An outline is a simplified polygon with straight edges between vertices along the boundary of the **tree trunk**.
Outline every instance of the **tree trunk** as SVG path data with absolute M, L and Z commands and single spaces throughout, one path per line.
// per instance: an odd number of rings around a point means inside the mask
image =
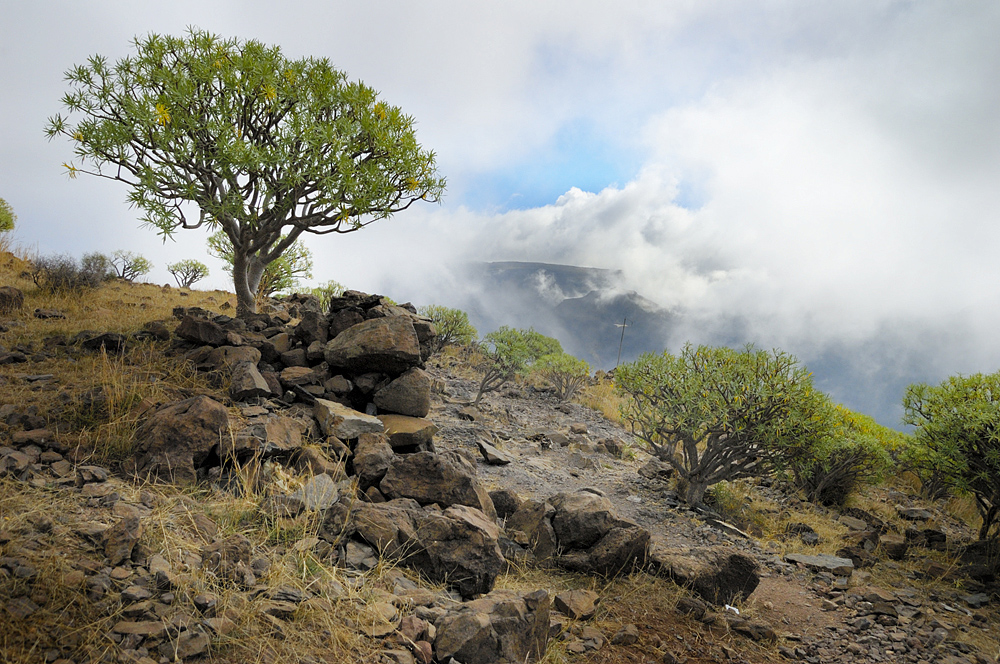
M 237 306 L 236 311 L 237 317 L 243 318 L 248 315 L 256 313 L 256 287 L 259 282 L 262 268 L 257 271 L 256 278 L 251 288 L 250 281 L 253 272 L 252 263 L 257 262 L 234 248 L 233 259 L 233 270 L 234 288 L 237 298 Z
M 704 496 L 709 485 L 704 480 L 688 477 L 688 486 L 685 496 L 685 500 L 689 506 L 693 507 L 702 504 Z

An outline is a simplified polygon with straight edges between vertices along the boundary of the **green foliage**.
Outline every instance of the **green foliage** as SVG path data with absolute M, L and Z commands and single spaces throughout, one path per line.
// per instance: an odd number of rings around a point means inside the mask
M 537 332 L 532 328 L 519 331 L 522 336 L 524 342 L 528 349 L 530 361 L 534 362 L 547 355 L 559 354 L 564 353 L 560 343 L 557 339 L 545 336 Z
M 690 504 L 701 504 L 706 488 L 720 481 L 760 475 L 767 470 L 770 457 L 796 448 L 824 432 L 827 422 L 822 412 L 827 399 L 812 387 L 811 376 L 792 355 L 776 350 L 768 353 L 748 346 L 742 350 L 686 345 L 678 356 L 648 354 L 615 370 L 617 387 L 626 398 L 622 414 L 636 437 L 643 441 L 658 458 L 671 464 L 687 487 L 685 498 Z
M 914 445 L 920 451 L 910 458 L 917 460 L 925 474 L 936 472 L 946 486 L 973 494 L 982 521 L 979 536 L 982 541 L 995 533 L 1000 507 L 1000 372 L 992 374 L 978 374 L 951 377 L 936 387 L 917 383 L 908 387 L 904 396 L 905 423 L 915 426 Z
M 532 365 L 532 371 L 552 383 L 555 389 L 557 398 L 561 401 L 567 401 L 572 398 L 582 384 L 589 378 L 590 368 L 587 362 L 564 352 L 545 354 Z
M 525 340 L 525 331 L 503 326 L 497 330 L 486 335 L 480 346 L 482 361 L 479 368 L 483 373 L 473 405 L 477 405 L 485 393 L 497 390 L 522 372 L 532 360 L 531 350 Z
M 100 286 L 110 275 L 109 271 L 110 261 L 101 254 L 87 254 L 80 264 L 70 255 L 39 256 L 32 260 L 29 274 L 37 288 L 50 293 L 79 291 Z
M 476 329 L 471 325 L 467 313 L 461 310 L 437 305 L 429 305 L 418 309 L 419 314 L 430 319 L 435 326 L 437 333 L 435 344 L 435 353 L 441 350 L 448 345 L 468 345 L 474 342 L 478 336 Z
M 891 467 L 893 462 L 891 453 L 904 445 L 905 436 L 878 424 L 870 417 L 851 411 L 845 407 L 827 402 L 815 415 L 827 421 L 824 428 L 817 427 L 815 435 L 804 438 L 803 445 L 786 447 L 781 454 L 773 457 L 775 467 L 791 469 L 798 486 L 805 492 L 808 500 L 830 506 L 842 506 L 850 493 L 861 483 L 873 483 L 881 480 Z
M 345 292 L 346 288 L 341 284 L 333 279 L 308 290 L 308 293 L 317 297 L 320 301 L 323 312 L 327 310 L 332 299 L 340 296 Z
M 260 302 L 276 293 L 293 291 L 298 287 L 300 280 L 312 278 L 312 254 L 302 242 L 298 241 L 288 246 L 284 253 L 264 267 L 255 296 L 255 301 Z M 208 238 L 209 254 L 227 262 L 226 272 L 232 276 L 235 256 L 231 242 L 223 231 L 218 231 Z
M 49 119 L 46 132 L 50 139 L 62 135 L 73 141 L 75 160 L 65 165 L 70 176 L 85 173 L 123 182 L 129 187 L 128 201 L 144 212 L 143 221 L 166 237 L 180 228 L 221 227 L 234 249 L 233 274 L 240 316 L 255 310 L 254 297 L 265 266 L 280 257 L 304 233 L 349 233 L 405 209 L 418 200 L 439 201 L 446 182 L 436 174 L 435 153 L 422 149 L 416 140 L 413 119 L 379 99 L 377 92 L 319 58 L 287 59 L 279 48 L 253 40 L 226 39 L 192 28 L 183 38 L 152 34 L 134 40 L 135 54 L 112 63 L 98 54 L 65 73 L 71 88 L 61 101 L 68 114 L 81 116 L 75 124 L 59 113 Z M 198 206 L 198 218 L 188 218 L 188 203 Z
M 12 208 L 3 198 L 0 198 L 0 233 L 8 232 L 14 229 L 17 217 Z
M 173 275 L 179 287 L 184 288 L 190 288 L 193 284 L 209 275 L 209 270 L 207 266 L 197 260 L 189 259 L 185 259 L 167 266 L 168 271 Z
M 131 283 L 136 279 L 147 274 L 152 269 L 153 265 L 149 260 L 142 256 L 133 252 L 121 250 L 117 250 L 112 253 L 110 261 L 111 266 L 115 271 L 117 276 Z

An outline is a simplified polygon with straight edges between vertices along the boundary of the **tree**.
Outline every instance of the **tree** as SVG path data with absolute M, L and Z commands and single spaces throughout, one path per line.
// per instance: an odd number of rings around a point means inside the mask
M 183 38 L 151 34 L 133 41 L 136 53 L 112 63 L 97 54 L 66 72 L 72 90 L 61 99 L 68 114 L 50 117 L 46 130 L 48 137 L 65 136 L 74 141 L 76 161 L 65 165 L 71 178 L 82 173 L 124 182 L 129 188 L 128 202 L 144 211 L 142 221 L 167 238 L 179 228 L 221 228 L 233 248 L 233 276 L 240 317 L 256 311 L 255 296 L 267 265 L 278 259 L 304 234 L 350 233 L 401 211 L 420 200 L 439 201 L 446 183 L 436 172 L 435 155 L 417 144 L 412 118 L 379 99 L 376 91 L 360 82 L 352 82 L 324 58 L 287 59 L 278 47 L 225 38 L 192 28 Z M 83 117 L 73 125 L 68 117 L 76 112 Z
M 992 374 L 957 375 L 949 378 L 936 387 L 925 384 L 915 384 L 908 387 L 904 396 L 904 423 L 918 427 L 914 433 L 914 443 L 922 452 L 916 456 L 924 470 L 937 472 L 944 482 L 956 489 L 972 493 L 982 522 L 979 533 L 980 540 L 988 539 L 997 524 L 1000 507 L 1000 372 Z
M 299 284 L 301 279 L 312 279 L 312 254 L 300 240 L 290 245 L 281 256 L 268 264 L 262 274 L 255 295 L 255 304 L 278 292 L 294 290 Z M 225 261 L 227 265 L 226 272 L 233 276 L 235 256 L 231 243 L 223 231 L 218 231 L 209 237 L 208 242 L 210 254 Z
M 435 352 L 442 350 L 445 346 L 453 344 L 468 345 L 474 342 L 478 336 L 476 329 L 471 325 L 467 313 L 461 310 L 437 305 L 429 305 L 418 309 L 419 314 L 428 318 L 433 322 L 437 332 L 435 343 Z
M 0 233 L 8 232 L 14 229 L 17 217 L 12 208 L 4 199 L 0 198 Z
M 769 458 L 823 433 L 828 421 L 817 415 L 826 398 L 812 387 L 810 374 L 790 355 L 780 351 L 765 352 L 748 346 L 741 350 L 686 345 L 678 356 L 647 354 L 615 370 L 616 387 L 627 397 L 622 414 L 633 434 L 647 445 L 655 456 L 671 465 L 686 484 L 685 499 L 691 505 L 701 504 L 707 488 L 717 482 L 761 475 L 767 470 Z
M 133 282 L 136 279 L 147 274 L 152 269 L 153 265 L 149 260 L 140 255 L 133 252 L 121 250 L 117 250 L 112 253 L 110 261 L 111 266 L 114 270 L 117 276 L 129 282 Z
M 531 329 L 514 329 L 503 326 L 497 330 L 486 335 L 480 345 L 481 362 L 478 367 L 483 373 L 477 393 L 472 405 L 478 405 L 485 393 L 497 390 L 505 384 L 519 375 L 541 357 L 544 352 L 556 348 L 561 352 L 561 346 L 557 340 L 540 334 Z
M 330 303 L 333 298 L 340 297 L 345 292 L 346 288 L 341 284 L 333 279 L 308 290 L 308 293 L 315 296 L 319 299 L 322 311 L 326 311 L 329 307 Z
M 529 361 L 530 353 L 521 331 L 503 326 L 497 330 L 486 335 L 480 346 L 483 359 L 479 368 L 483 373 L 473 405 L 478 405 L 485 393 L 497 390 L 520 373 Z
M 209 270 L 207 266 L 197 260 L 189 259 L 185 259 L 168 265 L 167 268 L 174 278 L 180 288 L 190 288 L 193 284 L 209 275 Z
M 582 360 L 563 352 L 547 354 L 543 356 L 533 364 L 532 370 L 540 375 L 553 384 L 558 399 L 565 402 L 572 398 L 581 385 L 589 378 L 590 368 L 586 361 Z

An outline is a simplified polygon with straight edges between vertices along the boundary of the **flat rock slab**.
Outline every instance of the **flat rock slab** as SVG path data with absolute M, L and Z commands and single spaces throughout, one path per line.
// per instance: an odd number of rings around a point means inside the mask
M 596 607 L 601 598 L 595 592 L 583 589 L 576 589 L 557 594 L 554 599 L 554 605 L 557 610 L 572 619 L 577 620 L 587 620 L 593 617 L 596 612 Z
M 928 510 L 920 508 L 906 508 L 897 506 L 897 513 L 902 518 L 913 521 L 924 521 L 934 519 L 934 514 Z
M 334 436 L 342 440 L 354 439 L 365 433 L 378 433 L 384 430 L 383 422 L 377 418 L 352 409 L 339 403 L 323 399 L 316 399 L 313 412 L 325 436 Z
M 825 554 L 816 555 L 794 554 L 788 554 L 784 556 L 784 561 L 792 563 L 800 563 L 810 569 L 818 571 L 828 571 L 838 576 L 850 576 L 854 570 L 854 566 L 852 560 L 847 558 L 842 558 Z
M 434 434 L 438 431 L 438 427 L 428 419 L 391 414 L 377 416 L 384 426 L 385 431 L 389 436 L 390 445 L 394 448 L 407 447 L 417 447 L 430 452 Z
M 494 465 L 504 465 L 508 464 L 512 461 L 511 457 L 494 446 L 482 440 L 476 440 L 480 452 L 487 464 Z

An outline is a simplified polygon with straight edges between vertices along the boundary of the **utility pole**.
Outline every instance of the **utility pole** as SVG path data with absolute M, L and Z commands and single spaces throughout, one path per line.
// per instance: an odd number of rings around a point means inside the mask
M 615 324 L 615 326 L 621 328 L 621 334 L 617 360 L 616 363 L 616 370 L 620 363 L 622 349 L 625 330 L 627 326 L 627 318 L 623 318 L 623 324 Z

